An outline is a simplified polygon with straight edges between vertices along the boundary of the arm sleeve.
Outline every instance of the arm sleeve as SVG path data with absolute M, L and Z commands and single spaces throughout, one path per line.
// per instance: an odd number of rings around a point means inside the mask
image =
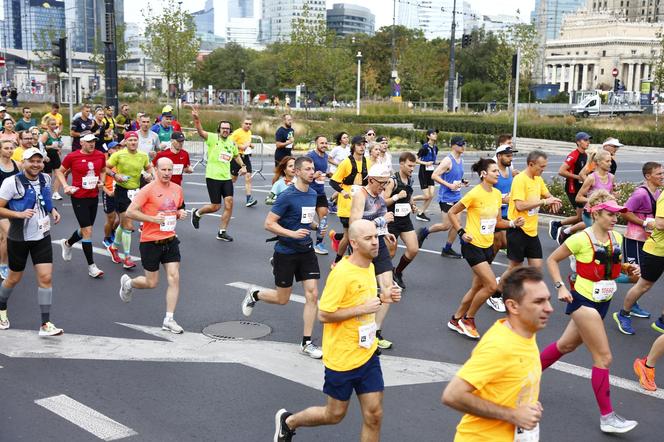
M 287 134 L 285 130 L 282 130 L 284 129 L 280 127 L 276 132 L 275 135 L 275 140 L 279 142 L 285 142 L 287 139 Z
M 12 179 L 5 179 L 0 187 L 0 199 L 7 201 L 10 201 L 16 194 L 16 179 L 13 177 L 9 177 Z
M 567 164 L 571 171 L 573 172 L 574 166 L 577 160 L 578 156 L 578 152 L 579 151 L 575 150 L 567 156 L 564 162 L 566 164 Z

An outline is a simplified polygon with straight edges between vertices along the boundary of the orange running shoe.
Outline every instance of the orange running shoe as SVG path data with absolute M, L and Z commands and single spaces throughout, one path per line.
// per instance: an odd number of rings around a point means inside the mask
M 634 362 L 633 367 L 635 373 L 639 379 L 640 385 L 645 389 L 649 391 L 656 391 L 657 387 L 655 383 L 655 368 L 650 368 L 646 366 L 646 362 L 647 358 L 639 359 L 641 358 L 636 358 Z
M 479 339 L 480 335 L 477 330 L 475 325 L 474 318 L 469 318 L 465 317 L 459 320 L 459 325 L 465 335 L 473 339 Z

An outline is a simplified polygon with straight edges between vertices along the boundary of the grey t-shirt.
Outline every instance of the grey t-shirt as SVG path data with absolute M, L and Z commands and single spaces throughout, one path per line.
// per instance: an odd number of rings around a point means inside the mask
M 10 219 L 10 228 L 8 234 L 8 238 L 15 241 L 38 241 L 49 235 L 50 231 L 50 220 L 48 229 L 45 226 L 46 219 L 49 219 L 49 215 L 40 203 L 38 197 L 33 208 L 37 212 L 30 219 L 18 219 L 14 218 Z M 25 191 L 22 185 L 15 176 L 4 180 L 0 188 L 0 199 L 8 201 L 21 198 Z M 39 179 L 33 181 L 29 181 L 38 196 L 40 195 L 40 184 Z M 47 175 L 43 174 L 45 179 L 46 186 L 50 188 L 51 178 Z M 44 227 L 40 230 L 40 223 Z
M 142 131 L 137 131 L 138 137 L 138 149 L 144 152 L 149 155 L 151 151 L 152 152 L 159 151 L 159 139 L 157 134 L 149 130 L 147 136 L 143 136 Z

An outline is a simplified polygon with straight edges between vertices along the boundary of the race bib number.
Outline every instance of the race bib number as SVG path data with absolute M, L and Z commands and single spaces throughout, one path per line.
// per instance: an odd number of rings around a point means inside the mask
M 409 203 L 396 203 L 394 207 L 394 215 L 398 217 L 403 217 L 408 216 L 411 212 L 411 207 Z
M 387 225 L 382 226 L 378 227 L 377 228 L 377 235 L 379 236 L 383 236 L 388 234 L 388 229 Z
M 600 302 L 610 300 L 614 294 L 617 290 L 617 286 L 615 280 L 604 280 L 600 281 L 594 282 L 593 287 L 593 301 Z
M 38 232 L 42 234 L 45 234 L 50 231 L 50 218 L 47 216 L 43 217 L 38 219 Z
M 91 190 L 96 188 L 98 181 L 98 177 L 96 176 L 85 176 L 83 177 L 82 178 L 82 188 L 87 190 Z
M 351 196 L 354 196 L 361 188 L 361 186 L 359 185 L 352 185 L 351 188 L 351 192 L 350 190 Z
M 453 186 L 457 186 L 461 184 L 462 181 L 460 180 L 455 180 L 452 182 Z
M 291 143 L 292 144 L 288 144 L 284 147 L 287 149 L 291 149 L 293 148 L 293 144 Z
M 539 212 L 540 206 L 533 208 L 527 211 L 528 216 L 536 216 Z
M 375 322 L 365 325 L 359 326 L 358 329 L 359 339 L 358 343 L 360 347 L 369 349 L 372 346 L 376 336 L 377 326 Z
M 425 168 L 426 171 L 434 171 L 435 169 L 435 165 L 426 165 Z
M 231 154 L 221 151 L 218 158 L 219 161 L 225 163 L 229 163 L 232 158 Z
M 494 233 L 497 220 L 494 218 L 490 219 L 480 219 L 480 233 L 483 235 L 491 235 Z
M 315 207 L 302 207 L 301 212 L 301 224 L 310 224 L 313 222 L 315 214 Z
M 134 198 L 138 192 L 138 189 L 130 189 L 132 190 L 127 190 L 127 195 L 130 200 L 133 201 Z
M 177 220 L 177 216 L 175 215 L 168 215 L 164 217 L 164 221 L 160 224 L 160 231 L 166 231 L 171 232 L 175 230 Z
M 539 442 L 539 423 L 531 430 L 526 430 L 519 427 L 515 428 L 514 438 L 514 442 Z
M 173 175 L 182 175 L 183 173 L 184 165 L 182 164 L 174 164 L 173 167 Z

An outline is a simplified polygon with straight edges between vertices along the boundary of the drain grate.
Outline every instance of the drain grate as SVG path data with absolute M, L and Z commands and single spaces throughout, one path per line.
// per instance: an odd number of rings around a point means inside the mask
M 234 340 L 257 339 L 269 335 L 271 332 L 271 327 L 261 323 L 249 321 L 229 321 L 225 322 L 215 323 L 209 325 L 201 331 L 204 335 L 214 339 L 225 340 Z

